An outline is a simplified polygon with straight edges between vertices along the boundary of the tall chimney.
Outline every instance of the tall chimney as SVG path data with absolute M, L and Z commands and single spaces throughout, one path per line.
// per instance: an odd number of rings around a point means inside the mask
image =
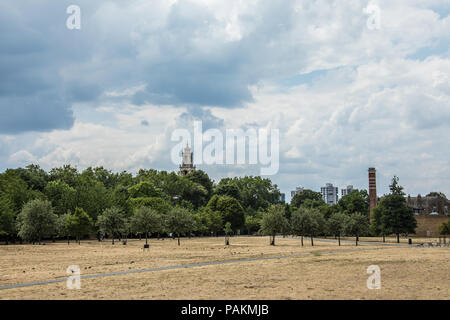
M 369 182 L 369 191 L 370 211 L 370 218 L 372 218 L 373 210 L 377 205 L 377 201 L 376 182 L 376 169 L 374 168 L 369 168 L 368 172 Z

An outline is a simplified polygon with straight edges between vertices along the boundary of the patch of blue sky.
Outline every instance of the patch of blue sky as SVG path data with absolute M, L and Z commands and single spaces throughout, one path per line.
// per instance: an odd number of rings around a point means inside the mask
M 311 85 L 320 80 L 327 77 L 329 75 L 344 69 L 352 68 L 354 71 L 358 66 L 341 66 L 335 68 L 315 70 L 311 72 L 307 73 L 299 74 L 289 77 L 283 78 L 277 82 L 280 86 L 291 87 L 303 85 Z
M 436 39 L 435 43 L 434 43 L 430 46 L 425 47 L 421 48 L 412 54 L 409 55 L 405 58 L 416 60 L 420 60 L 422 61 L 431 56 L 447 56 L 449 52 L 450 46 L 450 39 Z
M 447 3 L 440 3 L 442 4 L 434 5 L 430 6 L 430 10 L 431 9 L 440 15 L 440 18 L 443 19 L 447 17 L 450 13 L 450 1 L 446 0 L 448 1 L 442 1 Z

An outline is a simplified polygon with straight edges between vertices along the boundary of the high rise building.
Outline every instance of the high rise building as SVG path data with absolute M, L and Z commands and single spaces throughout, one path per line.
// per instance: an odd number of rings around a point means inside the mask
M 354 191 L 353 185 L 348 185 L 345 189 L 341 189 L 341 196 L 343 197 L 349 194 L 353 191 Z
M 338 188 L 333 186 L 333 184 L 329 183 L 327 183 L 326 186 L 321 188 L 322 197 L 325 202 L 330 205 L 337 204 L 338 200 Z
M 291 199 L 294 198 L 295 195 L 304 191 L 304 188 L 302 187 L 296 187 L 296 190 L 292 191 L 291 192 Z
M 374 168 L 370 168 L 368 169 L 369 187 L 369 191 L 370 211 L 370 216 L 372 219 L 373 210 L 377 205 L 377 200 L 376 181 L 376 169 Z
M 189 147 L 188 143 L 183 151 L 182 156 L 182 163 L 180 167 L 179 176 L 184 176 L 189 173 L 193 171 L 197 168 L 193 165 L 193 153 Z

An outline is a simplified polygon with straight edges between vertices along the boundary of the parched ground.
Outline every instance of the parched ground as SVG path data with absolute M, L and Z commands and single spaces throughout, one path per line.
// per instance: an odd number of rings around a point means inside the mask
M 0 299 L 236 299 L 240 300 L 259 299 L 450 299 L 450 248 L 423 248 L 400 246 L 361 245 L 357 247 L 352 243 L 344 243 L 340 248 L 334 242 L 316 241 L 312 248 L 309 239 L 305 239 L 305 247 L 301 248 L 299 240 L 290 238 L 276 238 L 276 246 L 269 246 L 269 237 L 232 237 L 230 247 L 224 247 L 224 238 L 202 238 L 182 239 L 180 248 L 175 240 L 150 240 L 150 250 L 142 251 L 144 241 L 132 240 L 125 246 L 118 242 L 114 246 L 109 242 L 85 241 L 80 244 L 48 243 L 44 246 L 20 245 L 0 246 L 0 287 L 9 285 L 56 279 L 66 280 L 68 266 L 77 265 L 81 268 L 81 276 L 210 262 L 231 261 L 237 262 L 177 269 L 153 271 L 81 280 L 81 290 L 68 290 L 65 281 L 28 287 L 0 290 Z M 367 289 L 367 267 L 377 265 L 381 270 L 381 290 L 371 290 Z M 281 257 L 282 258 L 259 260 L 266 257 Z M 248 258 L 255 258 L 250 261 L 238 261 Z

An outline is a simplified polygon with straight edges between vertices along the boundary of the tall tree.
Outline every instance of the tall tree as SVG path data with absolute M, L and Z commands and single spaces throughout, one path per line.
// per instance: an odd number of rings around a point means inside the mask
M 347 224 L 348 224 L 349 216 L 343 213 L 333 213 L 327 222 L 327 228 L 329 233 L 333 235 L 338 237 L 338 245 L 340 246 L 341 244 L 340 239 L 342 234 L 345 232 Z
M 56 227 L 57 231 L 56 235 L 59 237 L 67 238 L 67 241 L 69 245 L 70 243 L 70 229 L 69 231 L 70 225 L 70 220 L 71 216 L 72 216 L 70 212 L 66 213 L 58 216 L 56 223 Z
M 247 215 L 249 216 L 246 216 L 245 224 L 245 228 L 246 228 L 249 235 L 253 232 L 257 231 L 260 229 L 261 223 L 261 218 L 257 216 L 253 216 Z
M 75 187 L 77 178 L 79 174 L 77 169 L 69 165 L 64 165 L 63 167 L 55 168 L 51 169 L 50 173 L 49 174 L 49 179 L 52 181 L 60 180 L 63 181 L 72 187 Z
M 53 209 L 50 202 L 48 201 L 36 199 L 26 203 L 24 207 L 17 218 L 17 223 L 18 235 L 23 239 L 27 241 L 36 241 L 40 244 L 42 239 L 53 235 L 56 233 L 57 221 L 57 215 L 53 213 Z
M 283 233 L 288 228 L 289 224 L 288 220 L 285 217 L 285 207 L 281 203 L 277 205 L 272 205 L 268 208 L 267 212 L 263 214 L 261 225 L 261 230 L 262 234 L 270 236 L 270 244 L 275 246 L 275 239 L 276 235 Z
M 369 214 L 369 199 L 368 194 L 366 190 L 354 190 L 354 191 L 341 198 L 338 203 L 339 212 L 340 211 L 348 215 L 353 214 L 358 212 L 364 214 Z
M 302 237 L 301 242 L 303 247 L 303 236 L 307 235 L 310 236 L 312 246 L 314 246 L 314 242 L 313 240 L 314 236 L 319 234 L 324 231 L 325 225 L 325 220 L 322 214 L 318 209 L 314 208 L 308 208 L 303 206 L 293 211 L 291 218 L 291 227 L 295 235 Z
M 29 188 L 38 191 L 43 192 L 46 185 L 49 179 L 48 174 L 42 169 L 41 169 L 39 165 L 30 164 L 25 168 L 19 168 L 14 170 L 19 176 L 22 180 L 26 182 Z
M 230 222 L 233 230 L 235 231 L 239 230 L 244 227 L 245 223 L 245 217 L 244 210 L 239 201 L 232 197 L 226 196 L 222 196 L 214 195 L 208 203 L 207 208 L 208 212 L 212 213 L 212 215 L 214 211 L 221 213 L 223 223 Z
M 108 190 L 101 182 L 96 179 L 92 170 L 88 168 L 81 174 L 76 176 L 75 182 L 76 196 L 76 206 L 84 209 L 93 220 L 95 220 L 99 214 L 103 212 L 107 208 L 111 207 L 112 199 L 111 193 Z
M 315 192 L 311 190 L 307 189 L 306 189 L 301 192 L 297 193 L 291 200 L 291 206 L 297 208 L 298 208 L 303 205 L 306 200 L 311 200 L 313 204 L 315 203 L 319 204 L 324 203 L 322 198 L 322 194 L 319 192 Z
M 101 232 L 106 234 L 112 238 L 112 244 L 114 244 L 115 236 L 120 234 L 124 226 L 125 220 L 124 214 L 120 209 L 116 207 L 112 207 L 104 210 L 102 214 L 98 216 L 97 222 L 97 226 L 98 226 Z
M 175 207 L 168 213 L 166 225 L 167 225 L 167 230 L 177 236 L 178 240 L 178 246 L 180 246 L 180 236 L 183 236 L 195 230 L 195 220 L 193 216 L 187 209 L 179 207 Z
M 230 235 L 234 232 L 233 231 L 231 227 L 231 223 L 229 222 L 228 221 L 225 225 L 225 226 L 223 230 L 225 233 L 225 245 L 229 246 L 229 239 Z
M 10 237 L 14 236 L 16 232 L 15 223 L 15 216 L 12 207 L 11 203 L 8 198 L 4 195 L 0 194 L 0 236 L 4 238 L 7 245 Z
M 155 233 L 159 233 L 163 232 L 164 227 L 163 222 L 163 218 L 161 214 L 155 210 L 151 208 L 147 207 L 141 207 L 136 209 L 131 219 L 131 228 L 134 232 L 138 233 L 145 234 L 146 240 L 146 244 L 148 244 L 148 237 Z
M 349 217 L 345 230 L 346 234 L 355 236 L 356 238 L 356 245 L 358 245 L 359 237 L 359 236 L 363 235 L 367 235 L 369 232 L 369 220 L 367 215 L 359 213 L 355 213 L 350 216 Z
M 399 242 L 400 233 L 401 234 L 415 233 L 415 229 L 417 228 L 417 223 L 412 208 L 408 207 L 406 200 L 404 196 L 403 187 L 400 186 L 398 182 L 399 181 L 398 177 L 394 176 L 390 188 L 391 193 L 383 197 L 380 201 L 375 212 L 379 216 L 371 222 L 373 223 L 372 229 L 375 230 L 384 230 L 383 231 L 396 234 L 397 238 L 397 242 Z
M 55 214 L 60 215 L 68 212 L 69 211 L 73 212 L 75 208 L 76 194 L 75 188 L 69 186 L 68 184 L 61 180 L 54 180 L 56 181 L 51 181 L 46 185 L 44 189 L 44 193 L 51 202 L 54 209 Z
M 80 208 L 76 208 L 74 214 L 69 217 L 68 224 L 68 228 L 70 236 L 74 236 L 79 244 L 82 237 L 86 236 L 91 230 L 93 224 L 92 220 L 89 216 L 84 210 Z

